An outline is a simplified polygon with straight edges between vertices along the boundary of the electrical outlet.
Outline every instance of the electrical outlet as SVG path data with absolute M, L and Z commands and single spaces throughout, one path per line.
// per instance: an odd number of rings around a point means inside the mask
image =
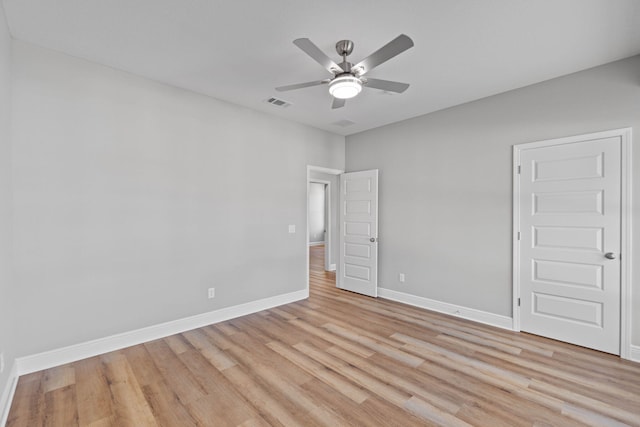
M 208 291 L 208 298 L 211 299 L 215 298 L 215 288 L 209 288 Z
M 400 283 L 404 283 L 405 281 L 405 274 L 403 273 L 399 273 L 399 281 Z
M 4 353 L 0 353 L 0 374 L 2 374 L 4 370 L 5 366 Z

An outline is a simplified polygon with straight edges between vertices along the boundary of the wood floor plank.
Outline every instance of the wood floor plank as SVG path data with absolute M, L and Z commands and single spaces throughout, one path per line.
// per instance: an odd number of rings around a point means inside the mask
M 561 412 L 561 405 L 553 408 L 542 405 L 531 399 L 520 399 L 506 387 L 502 387 L 497 384 L 491 384 L 461 371 L 453 370 L 446 366 L 442 366 L 437 363 L 430 363 L 420 367 L 420 372 L 439 381 L 439 383 L 433 388 L 452 399 L 458 398 L 464 406 L 456 415 L 466 420 L 470 416 L 475 417 L 484 412 L 483 418 L 498 416 L 502 421 L 493 420 L 497 424 L 501 424 L 506 418 L 512 426 L 541 425 L 552 425 L 560 423 L 559 416 Z M 563 420 L 562 425 L 583 425 L 570 420 Z M 486 425 L 483 422 L 476 425 Z M 371 362 L 376 362 L 374 357 Z M 416 377 L 420 378 L 418 372 Z
M 242 363 L 248 373 L 253 377 L 258 378 L 271 390 L 278 393 L 288 402 L 293 403 L 295 407 L 304 411 L 319 425 L 335 426 L 344 424 L 343 419 L 328 408 L 319 400 L 314 401 L 312 397 L 307 395 L 305 391 L 294 382 L 287 381 L 287 379 L 278 374 L 275 370 L 263 363 L 250 352 L 239 346 L 235 346 L 227 350 L 233 355 Z M 286 363 L 284 360 L 279 363 Z
M 180 355 L 181 360 L 206 392 L 205 396 L 189 404 L 189 408 L 196 410 L 196 417 L 201 424 L 204 416 L 213 417 L 208 419 L 220 419 L 220 424 L 229 425 L 238 425 L 253 417 L 259 417 L 258 413 L 243 397 L 234 386 L 215 365 L 211 364 L 202 354 L 196 351 L 189 351 Z M 225 368 L 224 371 L 231 368 Z
M 88 424 L 82 424 L 84 423 L 79 424 L 82 426 L 91 427 L 117 427 L 118 425 L 115 416 L 111 416 L 98 420 L 94 421 Z
M 348 329 L 332 324 L 327 324 L 323 326 L 331 332 L 350 340 L 358 343 L 374 351 L 385 355 L 401 363 L 414 367 L 421 365 L 425 360 L 421 358 L 406 352 L 400 349 L 385 343 L 351 331 Z
M 256 408 L 259 413 L 265 417 L 266 421 L 273 425 L 280 426 L 289 426 L 302 425 L 304 418 L 304 413 L 292 414 L 285 408 L 285 402 L 282 402 L 275 398 L 270 391 L 261 385 L 239 366 L 235 366 L 224 371 L 225 377 L 235 385 L 236 389 Z
M 107 379 L 104 373 L 102 363 L 99 357 L 92 357 L 74 363 L 75 370 L 77 403 L 79 424 L 84 425 L 89 425 L 104 419 L 107 419 L 113 415 L 113 409 L 111 403 L 111 393 Z
M 7 426 L 80 426 L 85 427 L 210 426 L 257 427 L 280 426 L 487 426 L 496 427 L 555 426 L 640 426 L 640 365 L 603 353 L 536 336 L 492 327 L 387 300 L 367 297 L 336 289 L 334 273 L 324 271 L 323 246 L 310 248 L 310 295 L 308 299 L 21 377 L 11 406 Z
M 363 357 L 368 357 L 376 353 L 372 350 L 358 343 L 353 342 L 331 333 L 323 328 L 317 327 L 300 319 L 296 319 L 289 322 L 292 324 L 308 333 L 318 337 L 334 345 L 336 345 Z
M 45 405 L 43 383 L 44 371 L 22 376 L 19 380 L 12 403 L 7 422 L 7 427 L 38 426 L 43 425 L 45 414 Z
M 45 393 L 75 384 L 75 370 L 74 366 L 64 365 L 54 368 L 56 369 L 49 369 L 45 371 L 43 388 Z
M 539 391 L 556 397 L 562 399 L 569 404 L 571 404 L 589 409 L 594 413 L 599 413 L 607 416 L 608 418 L 621 420 L 629 423 L 640 422 L 640 412 L 633 413 L 592 398 L 574 392 L 570 392 L 565 389 L 540 381 L 533 380 L 529 388 L 533 390 Z M 640 410 L 640 406 L 635 409 Z
M 192 348 L 188 342 L 184 339 L 182 335 L 178 334 L 164 338 L 165 343 L 169 346 L 174 353 L 178 355 L 187 351 Z
M 366 359 L 363 359 L 344 350 L 338 347 L 333 347 L 328 350 L 328 353 L 333 355 L 355 367 L 365 372 L 367 372 L 373 377 L 388 384 L 393 384 L 397 387 L 415 396 L 417 396 L 437 407 L 450 413 L 454 414 L 460 410 L 460 405 L 451 400 L 444 398 L 438 394 L 431 392 L 425 384 L 419 384 L 412 381 L 412 374 L 411 370 L 406 370 L 402 376 L 397 375 L 387 370 L 382 366 L 371 363 Z
M 209 340 L 201 331 L 196 330 L 194 331 L 189 331 L 183 334 L 188 341 L 216 368 L 221 371 L 236 365 L 236 361 L 222 350 L 215 346 Z
M 157 382 L 162 380 L 162 374 L 154 362 L 153 359 L 148 350 L 144 345 L 139 345 L 120 350 L 121 353 L 124 354 L 132 369 L 139 385 L 143 386 Z
M 158 340 L 144 344 L 147 348 L 151 357 L 158 368 L 163 378 L 174 391 L 180 400 L 185 405 L 204 396 L 206 392 L 194 377 L 194 376 L 184 365 L 177 356 L 163 340 Z
M 78 426 L 78 417 L 77 408 L 75 404 L 76 398 L 75 383 L 61 388 L 57 387 L 51 391 L 45 393 L 45 418 L 44 427 L 59 426 L 64 426 L 73 427 Z
M 305 343 L 299 343 L 294 346 L 297 350 L 318 362 L 328 367 L 357 384 L 382 398 L 399 407 L 404 407 L 407 401 L 412 397 L 411 394 L 383 382 L 333 356 L 323 352 Z
M 188 407 L 190 413 L 197 421 L 197 425 L 202 426 L 212 425 L 214 421 L 217 426 L 225 427 L 226 426 L 232 427 L 233 426 L 242 425 L 252 419 L 247 417 L 255 411 L 251 410 L 246 416 L 243 414 L 238 415 L 237 411 L 227 411 L 227 405 L 222 403 L 215 395 L 207 395 L 199 399 L 190 403 Z
M 117 425 L 127 427 L 142 426 L 156 426 L 158 425 L 130 366 L 124 354 L 117 352 L 113 352 L 101 356 L 104 366 L 104 372 L 110 387 L 112 399 L 112 405 Z M 65 424 L 57 424 L 62 426 Z
M 146 385 L 142 387 L 143 394 L 150 407 L 154 417 L 160 426 L 174 426 L 195 427 L 197 423 L 184 406 L 173 391 L 165 382 L 161 380 Z
M 252 364 L 258 364 L 278 373 L 283 380 L 296 385 L 301 385 L 314 378 L 307 371 L 299 367 L 298 365 L 287 360 L 276 356 L 273 351 L 269 346 L 267 342 L 258 352 L 252 344 L 252 341 L 248 335 L 243 334 L 239 334 L 234 337 L 234 342 L 238 345 L 228 350 L 231 355 L 242 358 L 241 360 L 246 360 L 250 354 Z
M 398 425 L 400 419 L 403 427 L 425 426 L 430 424 L 416 417 L 410 415 L 405 411 L 385 401 L 379 399 L 375 396 L 369 396 L 358 405 L 354 405 L 334 388 L 325 382 L 317 380 L 313 380 L 301 386 L 306 390 L 323 400 L 329 405 L 339 411 L 347 421 L 347 425 L 352 426 L 374 427 Z
M 324 365 L 281 343 L 277 342 L 266 344 L 277 353 L 306 371 L 312 375 L 317 379 L 333 387 L 335 391 L 339 392 L 346 397 L 359 404 L 365 401 L 371 395 L 362 388 L 349 381 L 332 370 L 327 369 Z
M 593 375 L 587 376 L 567 372 L 567 370 L 549 366 L 543 363 L 538 363 L 523 358 L 519 358 L 513 355 L 498 351 L 461 340 L 455 337 L 443 337 L 439 336 L 438 339 L 444 339 L 462 346 L 466 346 L 477 352 L 484 353 L 502 361 L 506 361 L 512 363 L 513 365 L 525 367 L 530 376 L 537 376 L 536 374 L 546 375 L 561 379 L 568 382 L 572 382 L 581 386 L 607 392 L 609 394 L 614 395 L 622 399 L 629 398 L 633 398 L 636 394 L 627 390 L 611 385 L 604 381 L 596 381 Z

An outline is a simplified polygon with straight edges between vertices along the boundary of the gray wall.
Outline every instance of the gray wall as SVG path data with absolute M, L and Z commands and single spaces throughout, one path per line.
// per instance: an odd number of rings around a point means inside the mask
M 330 206 L 331 210 L 330 214 L 331 218 L 331 245 L 330 264 L 337 264 L 339 244 L 339 222 L 338 217 L 339 195 L 339 176 L 324 173 L 316 171 L 310 171 L 310 180 L 317 179 L 323 181 L 329 181 L 331 186 L 331 197 Z
M 4 372 L 0 376 L 0 397 L 5 390 L 9 372 L 16 354 L 16 347 L 14 337 L 14 309 L 15 303 L 13 293 L 10 256 L 11 248 L 11 185 L 10 181 L 11 159 L 10 131 L 11 75 L 11 41 L 5 19 L 2 3 L 0 3 L 0 352 L 4 352 L 6 366 Z M 4 408 L 0 408 L 0 414 Z
M 378 168 L 380 172 L 380 286 L 398 291 L 507 316 L 511 316 L 512 145 L 521 143 L 632 126 L 637 141 L 640 137 L 640 56 L 628 59 L 416 118 L 347 137 L 347 171 Z M 636 249 L 632 263 L 636 267 L 633 312 L 640 313 L 640 207 L 640 149 L 636 142 L 633 156 L 634 178 L 634 227 L 633 245 Z M 633 344 L 640 345 L 640 315 L 633 319 Z M 400 284 L 397 279 L 399 271 L 406 274 L 406 283 Z
M 13 45 L 14 88 L 13 121 L 14 253 L 20 304 L 20 355 L 31 354 L 267 297 L 306 289 L 306 164 L 343 169 L 345 138 L 172 87 L 17 41 Z M 216 299 L 207 300 L 208 287 L 216 287 Z M 296 224 L 297 234 L 288 234 L 288 224 Z

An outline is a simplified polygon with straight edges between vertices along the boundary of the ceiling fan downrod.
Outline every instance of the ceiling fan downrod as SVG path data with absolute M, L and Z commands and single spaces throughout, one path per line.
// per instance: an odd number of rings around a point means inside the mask
M 352 64 L 347 61 L 347 57 L 352 53 L 354 47 L 354 43 L 350 40 L 341 40 L 337 42 L 335 47 L 338 54 L 343 58 L 343 62 L 338 65 L 343 69 L 345 73 L 351 73 L 351 66 Z

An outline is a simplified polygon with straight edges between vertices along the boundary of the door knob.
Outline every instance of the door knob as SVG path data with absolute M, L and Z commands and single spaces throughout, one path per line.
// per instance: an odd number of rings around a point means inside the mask
M 370 240 L 370 242 L 375 242 L 376 240 L 376 238 L 371 237 Z
M 612 252 L 605 253 L 604 257 L 611 260 L 616 259 L 616 254 Z

